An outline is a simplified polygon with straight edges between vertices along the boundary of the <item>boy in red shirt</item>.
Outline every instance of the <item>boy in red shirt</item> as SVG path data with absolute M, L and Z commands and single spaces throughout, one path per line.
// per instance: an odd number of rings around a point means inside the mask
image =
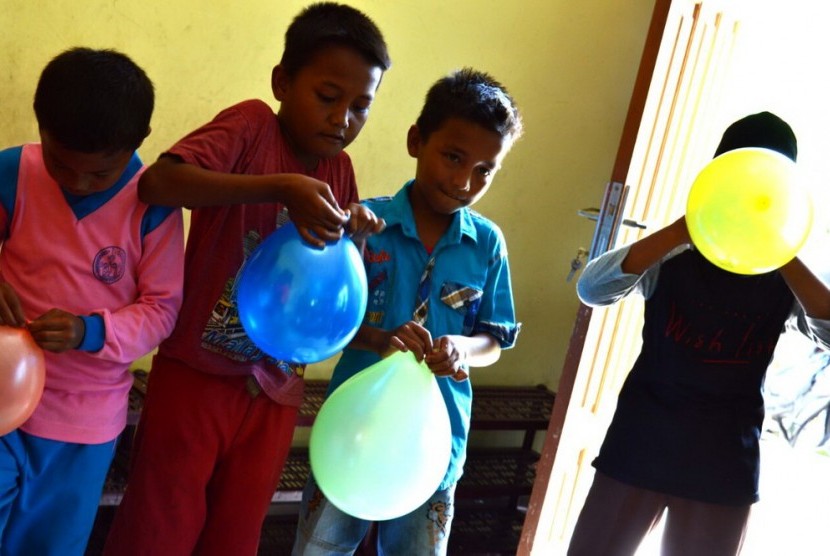
M 226 109 L 208 123 L 182 139 L 150 167 L 139 185 L 142 198 L 160 204 L 193 208 L 185 265 L 184 303 L 175 330 L 156 355 L 135 446 L 135 458 L 127 491 L 114 521 L 105 554 L 256 554 L 261 526 L 287 456 L 303 391 L 303 366 L 273 359 L 261 351 L 245 334 L 237 313 L 236 286 L 243 263 L 260 241 L 290 218 L 306 241 L 316 245 L 339 239 L 344 232 L 361 237 L 379 231 L 384 223 L 359 204 L 352 164 L 343 149 L 355 139 L 365 122 L 383 73 L 391 65 L 382 35 L 372 21 L 353 7 L 325 2 L 305 8 L 287 29 L 283 57 L 272 73 L 272 90 L 281 107 L 275 116 L 267 103 L 252 99 Z

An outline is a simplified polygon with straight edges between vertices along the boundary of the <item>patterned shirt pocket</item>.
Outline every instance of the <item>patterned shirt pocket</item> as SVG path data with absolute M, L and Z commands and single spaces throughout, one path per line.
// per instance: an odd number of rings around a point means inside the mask
M 483 291 L 469 286 L 453 282 L 446 282 L 442 285 L 441 292 L 441 299 L 444 304 L 457 311 L 463 315 L 463 327 L 461 334 L 467 336 L 472 335 L 481 302 Z

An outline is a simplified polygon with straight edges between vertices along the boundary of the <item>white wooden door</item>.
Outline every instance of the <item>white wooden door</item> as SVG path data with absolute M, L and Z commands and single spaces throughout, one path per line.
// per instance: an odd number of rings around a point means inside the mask
M 739 26 L 737 20 L 723 11 L 731 3 L 719 1 L 657 0 L 610 183 L 628 185 L 629 191 L 625 217 L 649 225 L 647 230 L 623 227 L 616 236 L 618 244 L 630 243 L 683 214 L 688 189 L 698 170 L 710 159 L 720 131 L 713 124 Z M 583 305 L 578 311 L 534 485 L 518 551 L 518 555 L 563 555 L 593 476 L 592 463 L 614 410 L 619 389 L 639 350 L 642 307 L 640 298 L 631 298 L 608 308 L 593 310 Z M 614 246 L 601 245 L 596 254 Z

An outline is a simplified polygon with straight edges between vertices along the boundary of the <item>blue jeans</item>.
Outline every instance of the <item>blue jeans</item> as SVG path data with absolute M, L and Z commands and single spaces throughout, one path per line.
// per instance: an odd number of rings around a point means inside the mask
M 420 507 L 406 515 L 390 520 L 377 522 L 377 550 L 379 556 L 442 556 L 446 554 L 452 519 L 455 484 L 447 489 L 437 491 Z M 292 556 L 319 556 L 352 555 L 360 544 L 369 528 L 371 522 L 350 516 L 337 508 L 326 499 L 311 475 L 303 491 L 298 527 Z

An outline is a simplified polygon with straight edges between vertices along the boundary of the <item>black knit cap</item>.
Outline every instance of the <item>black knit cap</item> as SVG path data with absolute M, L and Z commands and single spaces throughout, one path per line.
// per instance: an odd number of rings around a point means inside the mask
M 791 127 L 783 120 L 774 114 L 765 111 L 747 116 L 731 124 L 724 133 L 715 153 L 716 156 L 735 149 L 747 147 L 755 147 L 771 149 L 780 153 L 795 161 L 797 157 L 797 139 Z

